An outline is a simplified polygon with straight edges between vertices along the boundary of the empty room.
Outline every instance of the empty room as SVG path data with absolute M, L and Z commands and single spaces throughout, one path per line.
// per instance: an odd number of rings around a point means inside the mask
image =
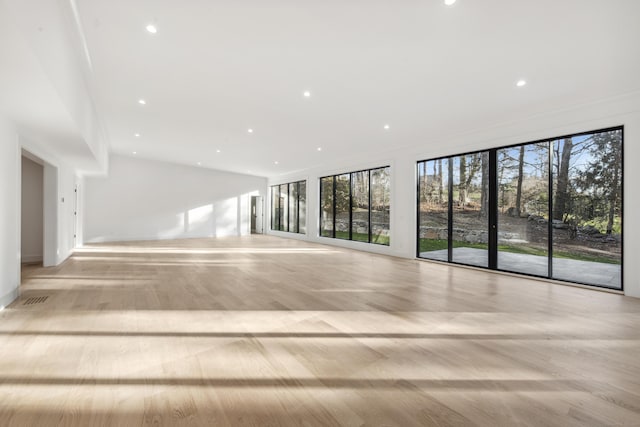
M 633 0 L 506 1 L 502 0 L 318 1 L 0 0 L 0 426 L 640 426 L 640 192 L 640 54 L 640 2 Z

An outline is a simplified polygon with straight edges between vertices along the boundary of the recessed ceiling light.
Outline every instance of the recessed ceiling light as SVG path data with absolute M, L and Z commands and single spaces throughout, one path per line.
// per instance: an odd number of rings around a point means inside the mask
M 146 105 L 146 101 L 143 99 L 139 99 L 138 102 L 141 105 Z
M 197 162 L 197 165 L 200 166 L 201 164 L 201 162 Z
M 150 24 L 146 26 L 146 30 L 150 33 L 155 34 L 157 33 L 157 27 L 155 25 L 151 24 Z
M 309 98 L 311 96 L 311 92 L 309 91 L 304 91 L 303 94 L 304 97 Z
M 248 131 L 248 133 L 253 133 L 254 132 L 252 128 L 249 128 Z
M 222 150 L 218 149 L 217 148 L 216 153 L 220 153 L 221 151 Z
M 522 79 L 518 81 L 517 80 L 516 86 L 518 87 L 522 87 L 526 85 L 528 83 L 524 80 Z
M 277 161 L 276 161 L 273 163 L 277 165 L 280 163 Z
M 456 1 L 457 0 L 444 0 L 445 5 L 449 6 L 453 5 Z
M 135 151 L 134 151 L 131 153 L 135 155 L 138 153 Z
M 322 151 L 322 147 L 318 147 L 317 150 L 318 151 Z
M 134 136 L 138 138 L 141 136 L 139 133 L 135 133 Z
M 390 125 L 386 124 L 385 124 L 383 128 L 386 130 L 389 130 L 390 129 Z

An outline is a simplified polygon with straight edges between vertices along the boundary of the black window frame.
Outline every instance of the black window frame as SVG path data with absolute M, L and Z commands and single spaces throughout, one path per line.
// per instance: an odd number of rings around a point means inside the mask
M 272 217 L 270 223 L 271 231 L 286 232 L 297 234 L 306 234 L 306 222 L 305 224 L 305 232 L 300 232 L 300 184 L 305 183 L 305 192 L 304 196 L 306 209 L 306 205 L 307 193 L 306 195 L 307 184 L 306 180 L 299 180 L 270 186 L 271 190 L 271 213 Z M 294 231 L 290 230 L 290 206 L 291 186 L 295 186 L 296 190 L 295 211 L 296 216 L 295 227 L 298 231 Z M 287 200 L 286 204 L 280 205 L 280 201 L 282 192 L 282 188 L 286 188 Z M 273 212 L 278 212 L 277 216 L 273 218 Z M 286 221 L 284 221 L 285 215 L 284 210 L 286 210 Z M 277 197 L 273 196 L 277 193 Z M 306 221 L 306 213 L 304 216 Z
M 386 169 L 390 177 L 391 165 L 384 166 L 339 173 L 318 177 L 319 187 L 319 207 L 319 224 L 318 237 L 344 240 L 368 244 L 373 244 L 390 247 L 391 235 L 391 225 L 389 217 L 389 238 L 387 243 L 374 242 L 372 237 L 372 209 L 371 205 L 372 199 L 372 191 L 371 178 L 372 172 Z M 367 173 L 368 181 L 368 211 L 367 215 L 368 225 L 368 237 L 367 241 L 353 239 L 353 175 L 358 173 Z M 349 194 L 349 211 L 348 238 L 336 238 L 336 187 L 337 177 L 348 174 L 349 178 L 348 184 Z M 323 181 L 331 178 L 332 188 L 332 225 L 331 236 L 326 236 L 322 235 L 323 230 L 322 225 L 322 217 L 323 213 L 322 208 Z M 391 197 L 389 200 L 389 211 L 391 211 Z M 389 191 L 391 191 L 391 186 L 389 182 Z
M 621 222 L 620 243 L 620 288 L 599 284 L 588 283 L 560 278 L 553 276 L 553 222 L 550 217 L 553 211 L 554 193 L 554 170 L 553 146 L 556 141 L 565 139 L 606 132 L 620 131 L 621 137 L 620 192 L 621 190 L 620 207 L 621 217 L 624 217 L 624 125 L 604 128 L 575 133 L 485 149 L 420 160 L 416 162 L 416 259 L 439 262 L 513 274 L 557 281 L 585 286 L 624 292 L 624 218 Z M 501 269 L 497 267 L 498 247 L 498 221 L 497 152 L 501 150 L 536 144 L 549 143 L 548 178 L 548 207 L 549 217 L 547 229 L 548 249 L 548 274 L 544 276 L 530 273 Z M 453 261 L 452 252 L 453 205 L 452 201 L 453 193 L 453 158 L 467 155 L 489 152 L 489 202 L 488 239 L 489 262 L 487 267 L 467 264 Z M 448 252 L 447 261 L 439 261 L 420 256 L 420 229 L 421 225 L 420 198 L 420 164 L 425 163 L 425 171 L 427 162 L 447 159 L 448 166 L 448 231 Z

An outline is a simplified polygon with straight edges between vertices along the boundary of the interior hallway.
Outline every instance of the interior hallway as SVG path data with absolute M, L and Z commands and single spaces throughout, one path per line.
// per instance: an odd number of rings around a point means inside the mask
M 66 262 L 55 268 L 30 267 L 23 271 L 22 296 L 0 314 L 0 425 L 388 425 L 545 425 L 572 426 L 640 424 L 640 299 L 421 261 L 409 260 L 267 236 L 245 237 L 94 245 L 80 249 Z

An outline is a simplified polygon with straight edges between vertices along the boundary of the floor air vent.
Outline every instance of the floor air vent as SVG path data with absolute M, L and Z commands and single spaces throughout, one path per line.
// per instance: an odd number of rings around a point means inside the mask
M 48 296 L 42 296 L 40 297 L 32 297 L 27 299 L 23 304 L 24 305 L 31 305 L 43 303 L 48 299 Z

